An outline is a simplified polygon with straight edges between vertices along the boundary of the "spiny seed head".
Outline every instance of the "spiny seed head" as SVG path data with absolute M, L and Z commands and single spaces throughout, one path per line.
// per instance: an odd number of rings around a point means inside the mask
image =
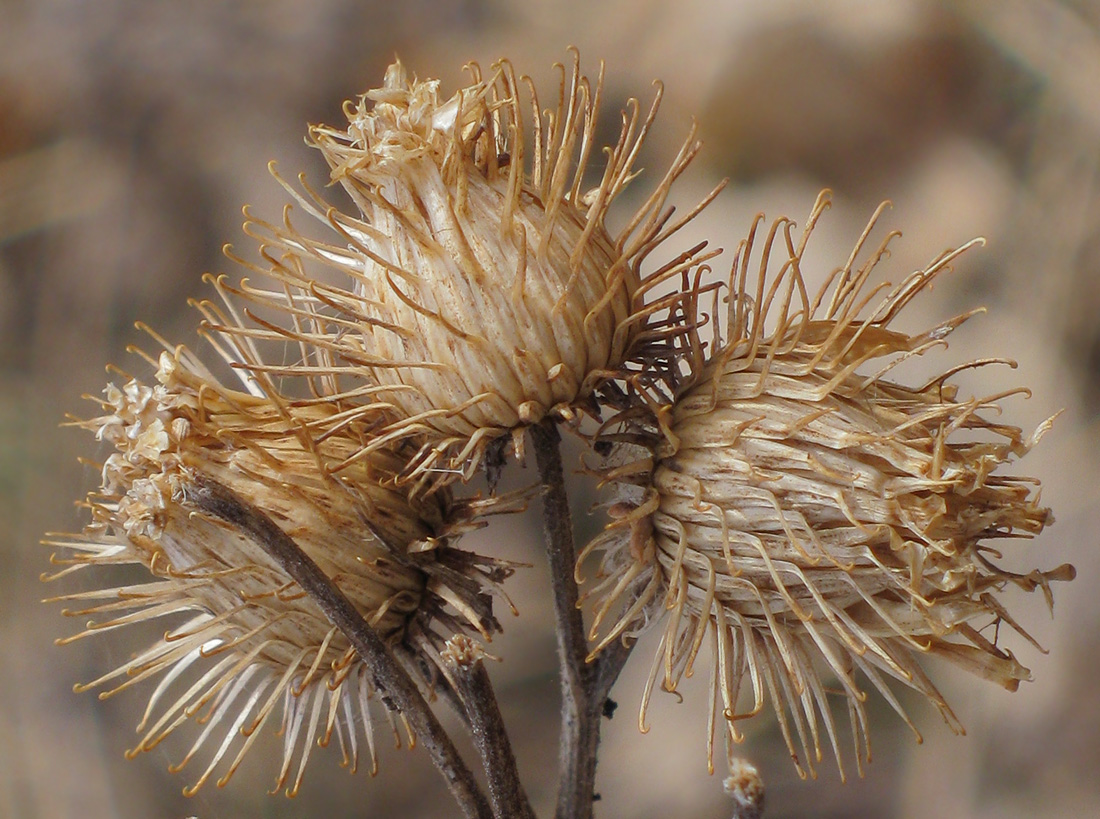
M 337 410 L 325 403 L 292 408 L 279 399 L 224 387 L 185 347 L 161 354 L 154 387 L 133 379 L 106 388 L 101 416 L 78 423 L 114 448 L 102 466 L 102 487 L 87 503 L 92 519 L 81 535 L 54 535 L 46 542 L 65 550 L 57 577 L 91 566 L 138 564 L 146 576 L 129 583 L 65 595 L 57 599 L 79 604 L 67 614 L 93 617 L 85 631 L 61 642 L 165 617 L 173 624 L 163 638 L 84 688 L 109 686 L 106 697 L 152 677 L 160 677 L 138 729 L 143 735 L 133 753 L 152 749 L 190 717 L 205 725 L 175 771 L 206 750 L 210 761 L 188 793 L 194 792 L 228 759 L 219 784 L 227 782 L 272 714 L 281 704 L 284 753 L 276 785 L 296 793 L 312 748 L 337 736 L 347 765 L 357 768 L 361 736 L 366 738 L 372 771 L 377 767 L 369 702 L 376 692 L 369 672 L 344 637 L 253 536 L 202 510 L 192 500 L 203 481 L 219 483 L 280 527 L 325 573 L 416 674 L 442 649 L 444 637 L 467 631 L 487 637 L 498 628 L 487 593 L 511 571 L 507 567 L 452 548 L 447 539 L 470 525 L 468 514 L 444 493 L 410 498 L 392 480 L 403 464 L 395 453 L 377 450 L 335 478 L 324 464 L 341 460 L 364 444 L 351 427 L 318 441 L 309 427 Z
M 388 67 L 383 86 L 346 105 L 347 128 L 313 127 L 310 136 L 358 211 L 353 215 L 336 210 L 302 182 L 305 194 L 287 187 L 301 206 L 331 230 L 326 239 L 310 239 L 286 218 L 281 226 L 254 221 L 245 227 L 263 241 L 269 267 L 255 270 L 277 285 L 268 292 L 241 286 L 245 300 L 294 315 L 293 324 L 224 328 L 262 338 L 277 334 L 301 341 L 309 357 L 274 370 L 279 376 L 310 379 L 315 389 L 360 406 L 363 417 L 386 417 L 368 449 L 415 437 L 422 448 L 407 470 L 409 477 L 449 471 L 470 475 L 491 440 L 552 415 L 569 419 L 589 401 L 595 384 L 620 363 L 644 319 L 639 306 L 652 276 L 642 276 L 641 263 L 718 192 L 676 222 L 666 204 L 671 186 L 699 150 L 692 130 L 670 167 L 622 230 L 612 231 L 604 221 L 610 207 L 637 173 L 634 163 L 659 107 L 660 91 L 647 114 L 631 99 L 617 144 L 600 149 L 595 139 L 603 91 L 603 69 L 594 85 L 581 74 L 576 54 L 571 71 L 563 69 L 555 108 L 542 112 L 533 85 L 501 60 L 488 78 L 470 64 L 471 85 L 444 99 L 437 81 L 412 80 L 399 62 Z M 654 275 L 666 278 L 704 250 L 698 245 Z M 595 158 L 604 170 L 594 189 L 584 190 L 586 170 Z
M 948 380 L 961 366 L 915 388 L 889 380 L 888 373 L 899 362 L 937 347 L 970 313 L 913 337 L 890 326 L 899 312 L 962 252 L 948 251 L 884 296 L 866 284 L 890 237 L 865 261 L 857 262 L 878 212 L 846 265 L 836 270 L 818 294 L 810 295 L 802 277 L 802 256 L 815 223 L 829 201 L 822 195 L 799 242 L 788 219 L 777 220 L 761 244 L 759 216 L 734 263 L 724 335 L 716 330 L 713 351 L 705 358 L 696 334 L 660 379 L 636 377 L 632 386 L 636 402 L 608 426 L 645 457 L 604 470 L 608 479 L 632 486 L 611 511 L 617 520 L 587 551 L 603 551 L 602 580 L 590 594 L 601 600 L 593 636 L 617 612 L 600 645 L 661 619 L 662 641 L 642 703 L 642 723 L 654 681 L 670 692 L 690 673 L 705 640 L 713 655 L 709 757 L 712 761 L 715 711 L 723 713 L 728 742 L 741 740 L 736 721 L 758 713 L 770 701 L 800 775 L 813 774 L 821 756 L 821 722 L 840 766 L 841 753 L 830 701 L 837 691 L 847 703 L 859 765 L 869 757 L 865 688 L 869 683 L 909 722 L 888 684 L 893 679 L 927 696 L 956 731 L 962 728 L 918 660 L 935 654 L 1012 690 L 1030 674 L 997 640 L 1001 623 L 1025 635 L 995 595 L 1008 584 L 1050 595 L 1049 582 L 1073 577 L 1072 567 L 1016 575 L 999 566 L 1003 554 L 989 542 L 1035 536 L 1053 519 L 1038 502 L 1037 480 L 1002 474 L 999 468 L 1028 452 L 1051 422 L 1025 438 L 1020 429 L 988 420 L 1002 395 L 966 400 Z M 758 273 L 749 274 L 758 250 Z

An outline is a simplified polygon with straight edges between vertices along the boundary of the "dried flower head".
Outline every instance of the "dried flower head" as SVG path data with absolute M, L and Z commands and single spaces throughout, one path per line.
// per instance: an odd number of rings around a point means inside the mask
M 642 725 L 654 682 L 674 692 L 708 638 L 713 655 L 709 757 L 712 764 L 716 711 L 724 715 L 728 742 L 742 739 L 736 724 L 770 703 L 800 775 L 813 774 L 822 757 L 820 722 L 844 775 L 830 695 L 839 693 L 847 705 L 859 768 L 869 756 L 865 685 L 875 688 L 912 727 L 888 682 L 894 679 L 928 697 L 955 731 L 962 728 L 919 662 L 922 655 L 937 655 L 1012 690 L 1030 674 L 997 640 L 1003 623 L 1030 639 L 995 595 L 1008 584 L 1050 595 L 1049 582 L 1073 577 L 1072 566 L 1017 575 L 999 566 L 1002 554 L 991 542 L 1035 535 L 1052 520 L 1038 503 L 1037 480 L 1001 474 L 999 468 L 1034 446 L 1051 421 L 1026 438 L 1018 428 L 988 420 L 1006 394 L 964 399 L 948 379 L 963 369 L 991 364 L 987 359 L 954 368 L 916 388 L 888 380 L 896 364 L 935 348 L 973 312 L 913 336 L 891 327 L 899 312 L 965 249 L 949 251 L 887 293 L 867 283 L 892 236 L 860 262 L 879 209 L 847 260 L 812 297 L 803 279 L 802 254 L 828 199 L 823 193 L 797 242 L 790 220 L 778 219 L 759 243 L 762 215 L 740 246 L 731 277 L 725 333 L 715 330 L 714 350 L 705 358 L 698 331 L 705 318 L 696 309 L 700 287 L 681 295 L 682 333 L 665 339 L 660 371 L 636 374 L 606 437 L 642 449 L 643 459 L 604 470 L 606 479 L 633 486 L 612 508 L 612 526 L 585 551 L 602 553 L 601 580 L 589 594 L 600 600 L 594 631 L 605 628 L 601 646 L 661 618 L 662 640 L 642 702 Z M 758 273 L 749 274 L 758 251 Z
M 185 347 L 161 354 L 155 387 L 132 379 L 107 387 L 101 416 L 79 423 L 115 449 L 102 465 L 102 489 L 87 502 L 92 519 L 81 535 L 53 535 L 47 542 L 66 551 L 54 561 L 67 565 L 54 578 L 91 566 L 138 564 L 153 577 L 57 597 L 77 606 L 65 613 L 97 618 L 71 640 L 137 623 L 173 618 L 173 627 L 144 651 L 81 689 L 107 686 L 103 698 L 159 675 L 138 731 L 143 735 L 132 754 L 151 749 L 191 718 L 203 727 L 175 771 L 203 752 L 210 760 L 188 793 L 194 792 L 228 759 L 218 785 L 228 780 L 281 703 L 284 750 L 276 787 L 296 793 L 315 741 L 324 746 L 335 732 L 347 766 L 357 769 L 361 735 L 366 739 L 372 773 L 377 768 L 370 704 L 375 692 L 370 673 L 344 637 L 252 536 L 197 508 L 191 499 L 200 481 L 216 481 L 274 521 L 334 582 L 415 674 L 437 661 L 444 637 L 466 632 L 488 636 L 498 628 L 488 595 L 511 569 L 452 547 L 448 540 L 469 526 L 476 503 L 454 505 L 445 493 L 411 499 L 392 480 L 404 463 L 393 453 L 377 449 L 335 478 L 324 464 L 343 459 L 364 444 L 352 426 L 318 441 L 309 426 L 338 410 L 324 402 L 294 409 L 246 379 L 247 393 L 224 386 Z M 397 722 L 385 711 L 400 745 Z
M 451 470 L 470 475 L 490 441 L 552 415 L 571 419 L 609 368 L 617 369 L 645 317 L 640 306 L 646 288 L 688 266 L 702 244 L 646 277 L 640 265 L 715 195 L 675 222 L 667 202 L 671 186 L 700 149 L 692 129 L 672 164 L 622 230 L 612 231 L 605 222 L 610 207 L 637 174 L 636 160 L 658 110 L 660 90 L 647 114 L 631 99 L 616 144 L 598 150 L 596 130 L 603 94 L 603 66 L 594 86 L 581 73 L 576 52 L 571 70 L 562 72 L 556 107 L 542 112 L 532 83 L 502 60 L 485 79 L 477 65 L 469 65 L 470 85 L 444 100 L 437 80 L 411 80 L 400 62 L 389 66 L 383 86 L 346 105 L 347 129 L 315 126 L 310 135 L 359 212 L 351 216 L 330 205 L 301 181 L 305 194 L 287 188 L 303 208 L 332 230 L 325 240 L 310 239 L 291 224 L 288 209 L 282 226 L 256 221 L 245 227 L 263 241 L 269 267 L 254 270 L 277 285 L 268 292 L 242 285 L 238 293 L 255 305 L 293 314 L 292 326 L 222 327 L 259 338 L 277 336 L 302 341 L 305 359 L 270 369 L 284 378 L 306 377 L 332 397 L 358 406 L 363 417 L 375 417 L 384 406 L 389 415 L 366 450 L 388 446 L 395 440 L 418 438 L 422 449 L 407 470 L 411 477 Z M 603 174 L 591 191 L 583 188 L 593 154 L 601 160 Z

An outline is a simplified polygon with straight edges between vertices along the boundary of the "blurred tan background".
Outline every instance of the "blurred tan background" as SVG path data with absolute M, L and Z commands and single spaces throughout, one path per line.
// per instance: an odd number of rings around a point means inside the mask
M 75 461 L 94 452 L 86 434 L 56 427 L 63 414 L 91 411 L 79 394 L 101 390 L 107 361 L 139 369 L 125 345 L 142 341 L 132 322 L 145 319 L 171 339 L 192 342 L 196 316 L 184 300 L 204 294 L 202 271 L 235 272 L 219 252 L 224 241 L 251 250 L 238 228 L 242 203 L 275 217 L 283 197 L 265 169 L 268 158 L 320 182 L 325 167 L 303 144 L 306 122 L 339 122 L 341 101 L 377 84 L 395 52 L 421 77 L 439 76 L 448 94 L 459 86 L 463 62 L 507 56 L 538 80 L 576 44 L 590 72 L 606 59 L 609 135 L 619 106 L 632 94 L 648 101 L 655 76 L 665 80 L 668 94 L 646 164 L 658 169 L 697 116 L 706 148 L 676 197 L 686 207 L 724 175 L 733 183 L 691 232 L 732 247 L 758 209 L 804 219 L 820 186 L 836 190 L 836 206 L 823 223 L 816 252 L 822 268 L 840 263 L 878 201 L 894 200 L 884 225 L 906 230 L 880 275 L 896 278 L 975 235 L 988 239 L 902 319 L 914 331 L 980 303 L 990 310 L 958 332 L 940 366 L 990 354 L 1016 358 L 1020 367 L 967 374 L 960 382 L 975 394 L 1029 384 L 1035 397 L 1007 401 L 1004 419 L 1027 428 L 1063 407 L 1065 413 L 1020 471 L 1041 477 L 1058 524 L 1035 541 L 1018 545 L 1015 567 L 1075 562 L 1080 578 L 1058 590 L 1053 622 L 1039 599 L 1008 600 L 1051 655 L 1012 642 L 1037 679 L 1011 695 L 941 667 L 932 668 L 970 734 L 952 737 L 929 706 L 905 699 L 926 739 L 920 747 L 881 703 L 873 708 L 873 763 L 865 779 L 842 786 L 826 763 L 816 784 L 797 781 L 770 715 L 751 723 L 744 753 L 760 765 L 768 786 L 768 817 L 1007 817 L 1100 815 L 1100 660 L 1098 399 L 1100 395 L 1100 5 L 1090 0 L 993 0 L 966 2 L 619 0 L 408 0 L 402 3 L 341 0 L 159 3 L 136 0 L 0 0 L 0 560 L 0 818 L 452 816 L 454 809 L 424 754 L 384 749 L 378 779 L 342 773 L 335 750 L 315 756 L 298 800 L 264 795 L 274 779 L 273 761 L 255 752 L 229 786 L 186 799 L 179 792 L 192 779 L 165 771 L 185 750 L 180 742 L 126 763 L 148 688 L 104 702 L 70 690 L 123 660 L 137 645 L 126 633 L 61 649 L 51 641 L 78 628 L 38 599 L 56 590 L 37 583 L 49 555 L 37 542 L 43 531 L 79 527 L 74 501 L 95 485 L 95 474 Z M 729 817 L 720 777 L 705 773 L 703 673 L 685 698 L 656 697 L 647 736 L 635 729 L 636 706 L 648 660 L 643 644 L 616 691 L 620 712 L 606 727 L 599 782 L 602 817 Z M 477 546 L 536 564 L 512 583 L 523 617 L 506 620 L 494 674 L 529 791 L 543 813 L 553 804 L 558 688 L 536 516 L 494 523 Z

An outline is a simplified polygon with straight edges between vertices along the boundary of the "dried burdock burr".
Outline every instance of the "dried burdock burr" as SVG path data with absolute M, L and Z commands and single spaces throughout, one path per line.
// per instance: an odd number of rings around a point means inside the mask
M 350 642 L 251 534 L 211 513 L 195 500 L 208 484 L 223 487 L 239 502 L 275 523 L 333 582 L 427 690 L 441 675 L 439 653 L 449 636 L 467 633 L 488 639 L 498 628 L 489 596 L 512 570 L 507 565 L 454 548 L 453 542 L 487 506 L 506 506 L 515 499 L 455 502 L 446 491 L 411 498 L 393 482 L 404 463 L 396 452 L 375 450 L 335 478 L 324 465 L 363 446 L 353 424 L 317 441 L 309 426 L 338 410 L 322 403 L 295 408 L 246 377 L 241 390 L 225 386 L 185 347 L 160 353 L 153 387 L 132 378 L 106 388 L 100 416 L 78 423 L 114 448 L 101 466 L 102 486 L 86 503 L 92 519 L 81 534 L 50 536 L 48 543 L 62 550 L 53 560 L 64 566 L 50 580 L 77 572 L 103 585 L 57 597 L 69 605 L 68 614 L 93 618 L 84 631 L 62 642 L 151 621 L 166 623 L 164 636 L 82 689 L 99 688 L 108 697 L 138 684 L 153 685 L 133 753 L 150 750 L 187 723 L 197 724 L 198 735 L 174 771 L 198 758 L 205 769 L 185 792 L 192 793 L 220 770 L 219 785 L 232 775 L 273 714 L 280 714 L 284 748 L 276 786 L 297 792 L 312 749 L 336 736 L 346 765 L 356 770 L 364 744 L 372 773 L 377 767 L 372 710 L 385 714 L 400 744 L 400 732 L 410 733 L 404 715 L 394 712 Z M 123 582 L 103 566 L 136 566 L 134 577 Z
M 328 231 L 315 239 L 286 213 L 282 226 L 254 220 L 247 228 L 263 242 L 266 263 L 254 269 L 271 290 L 242 286 L 238 293 L 256 308 L 290 312 L 294 321 L 224 328 L 261 338 L 280 336 L 301 342 L 308 359 L 270 368 L 279 377 L 311 379 L 314 390 L 356 407 L 364 419 L 387 413 L 364 452 L 402 440 L 416 440 L 419 450 L 403 477 L 438 483 L 474 473 L 489 443 L 512 432 L 519 449 L 524 429 L 548 416 L 569 420 L 591 405 L 593 389 L 609 370 L 617 370 L 645 319 L 638 311 L 647 290 L 706 254 L 702 245 L 641 269 L 718 191 L 675 220 L 668 202 L 671 188 L 699 150 L 693 126 L 674 160 L 619 230 L 609 227 L 607 213 L 640 172 L 635 164 L 658 110 L 660 89 L 647 112 L 631 99 L 616 144 L 601 148 L 597 143 L 597 122 L 603 100 L 603 67 L 594 84 L 583 75 L 575 51 L 572 67 L 562 70 L 555 104 L 543 112 L 533 84 L 501 60 L 487 77 L 469 64 L 470 85 L 445 99 L 436 80 L 411 79 L 401 63 L 390 65 L 383 86 L 346 105 L 347 127 L 314 126 L 310 136 L 354 206 L 352 214 L 329 204 L 301 178 L 301 190 L 286 186 L 299 205 Z M 588 190 L 586 174 L 600 165 L 603 173 Z
M 662 631 L 660 645 L 642 701 L 641 724 L 654 684 L 673 692 L 709 644 L 712 701 L 708 758 L 712 760 L 716 723 L 724 727 L 729 746 L 741 738 L 737 723 L 771 706 L 800 775 L 813 775 L 827 741 L 845 775 L 832 702 L 846 703 L 858 765 L 869 758 L 866 691 L 873 688 L 911 725 L 890 684 L 895 682 L 924 694 L 956 732 L 961 724 L 923 668 L 925 656 L 938 656 L 1013 691 L 1030 674 L 998 640 L 1002 624 L 1031 639 L 997 597 L 1006 586 L 1042 591 L 1051 603 L 1050 581 L 1072 579 L 1072 566 L 1013 573 L 1011 542 L 1038 534 L 1053 518 L 1039 502 L 1038 481 L 1008 473 L 1006 466 L 1035 446 L 1051 420 L 1026 437 L 1017 427 L 991 420 L 999 401 L 1018 391 L 966 399 L 949 380 L 966 368 L 989 365 L 992 359 L 957 366 L 917 387 L 890 380 L 895 365 L 934 349 L 975 310 L 913 336 L 897 328 L 898 314 L 967 248 L 946 252 L 890 290 L 869 281 L 893 234 L 868 253 L 867 241 L 882 211 L 876 213 L 846 263 L 833 271 L 817 294 L 807 290 L 802 266 L 806 245 L 830 199 L 821 195 L 800 238 L 787 218 L 765 227 L 761 215 L 739 247 L 728 284 L 728 309 L 705 346 L 700 296 L 714 288 L 686 287 L 673 307 L 681 331 L 642 351 L 601 437 L 620 446 L 602 476 L 622 487 L 609 527 L 581 556 L 601 555 L 600 578 L 587 595 L 599 601 L 593 635 L 602 645 L 652 626 Z

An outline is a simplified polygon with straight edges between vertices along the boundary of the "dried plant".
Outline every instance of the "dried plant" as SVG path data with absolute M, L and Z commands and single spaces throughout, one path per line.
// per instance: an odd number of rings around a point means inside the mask
M 828 199 L 819 198 L 797 242 L 792 221 L 779 219 L 760 241 L 761 216 L 739 247 L 728 282 L 710 282 L 707 245 L 666 251 L 670 241 L 723 187 L 677 219 L 669 203 L 672 187 L 700 148 L 693 131 L 622 230 L 610 232 L 604 217 L 635 176 L 638 153 L 654 121 L 661 92 L 647 111 L 630 101 L 615 145 L 595 145 L 604 78 L 585 79 L 575 51 L 551 110 L 542 112 L 533 85 L 503 60 L 449 99 L 393 64 L 382 87 L 347 105 L 346 129 L 316 126 L 310 136 L 358 212 L 351 216 L 329 204 L 303 179 L 290 195 L 329 232 L 312 239 L 286 216 L 280 226 L 252 218 L 245 229 L 260 239 L 262 264 L 248 264 L 264 286 L 213 278 L 221 303 L 201 302 L 201 334 L 241 383 L 231 388 L 191 351 L 162 341 L 153 386 L 127 375 L 106 390 L 98 417 L 76 422 L 110 447 L 82 534 L 50 536 L 61 576 L 130 563 L 142 577 L 119 584 L 112 572 L 95 572 L 97 587 L 61 595 L 73 614 L 98 618 L 72 639 L 169 617 L 164 638 L 88 685 L 112 694 L 155 678 L 136 750 L 149 750 L 190 722 L 202 726 L 176 769 L 201 755 L 203 767 L 189 794 L 216 774 L 224 785 L 281 702 L 284 749 L 276 785 L 297 792 L 314 743 L 337 741 L 354 770 L 364 741 L 374 771 L 373 710 L 381 710 L 397 733 L 422 741 L 466 816 L 531 816 L 479 643 L 501 629 L 492 607 L 515 564 L 461 550 L 456 540 L 491 514 L 521 512 L 533 492 L 498 494 L 494 484 L 508 446 L 522 458 L 528 441 L 540 474 L 563 692 L 558 817 L 591 817 L 600 723 L 636 636 L 660 628 L 662 643 L 641 701 L 641 725 L 655 684 L 674 692 L 709 639 L 712 658 L 710 753 L 719 722 L 727 738 L 728 789 L 739 817 L 762 814 L 764 786 L 755 766 L 732 755 L 739 721 L 771 705 L 800 773 L 814 774 L 825 739 L 842 761 L 830 695 L 847 705 L 858 765 L 867 754 L 867 684 L 909 719 L 889 687 L 892 680 L 923 693 L 954 727 L 956 718 L 923 669 L 922 655 L 939 655 L 1011 689 L 1029 673 L 998 641 L 1002 622 L 1025 635 L 995 595 L 1009 583 L 1050 596 L 1050 581 L 1071 578 L 1071 567 L 1014 574 L 989 541 L 1035 535 L 1051 521 L 1034 481 L 1000 471 L 1035 444 L 1050 422 L 1031 435 L 988 419 L 1003 395 L 963 400 L 948 379 L 990 359 L 959 366 L 916 388 L 889 379 L 895 365 L 939 346 L 969 313 L 914 337 L 894 327 L 897 315 L 966 248 L 947 252 L 888 292 L 869 281 L 890 237 L 861 261 L 877 212 L 849 258 L 812 297 L 802 274 L 803 253 Z M 559 447 L 559 425 L 575 430 L 605 461 L 594 469 L 608 486 L 611 524 L 577 556 Z M 435 716 L 432 701 L 449 702 L 475 741 L 487 794 Z M 584 598 L 595 602 L 591 626 L 584 627 L 578 581 L 589 555 L 600 567 Z M 490 496 L 471 494 L 470 480 L 489 472 Z M 584 176 L 601 155 L 602 178 L 586 192 Z
M 365 735 L 371 771 L 378 769 L 370 704 L 375 699 L 376 685 L 346 638 L 255 539 L 197 506 L 194 497 L 208 481 L 220 484 L 274 521 L 334 582 L 383 639 L 436 666 L 445 638 L 468 632 L 488 637 L 499 628 L 488 594 L 512 571 L 507 565 L 453 548 L 452 540 L 471 524 L 479 503 L 453 503 L 447 492 L 411 500 L 392 483 L 403 462 L 398 454 L 375 451 L 336 479 L 322 464 L 362 445 L 350 432 L 316 441 L 308 435 L 309 423 L 334 411 L 323 404 L 294 409 L 266 396 L 233 390 L 221 385 L 188 350 L 181 348 L 161 354 L 154 388 L 130 378 L 121 388 L 109 384 L 101 404 L 107 414 L 79 423 L 116 449 L 102 465 L 103 486 L 88 502 L 92 520 L 82 534 L 53 536 L 48 543 L 66 549 L 65 567 L 51 579 L 85 568 L 137 563 L 148 571 L 148 580 L 64 595 L 57 599 L 79 606 L 65 613 L 99 618 L 70 640 L 160 618 L 172 618 L 174 626 L 148 649 L 81 689 L 111 685 L 105 696 L 160 676 L 138 730 L 144 734 L 133 753 L 151 750 L 191 717 L 205 726 L 176 769 L 181 769 L 207 745 L 214 748 L 207 766 L 187 794 L 200 788 L 227 754 L 233 759 L 218 783 L 227 782 L 275 709 L 282 705 L 283 762 L 275 785 L 296 793 L 314 742 L 327 745 L 334 732 L 350 769 L 359 767 L 359 734 Z M 410 662 L 409 671 L 421 677 L 428 666 Z M 395 715 L 383 708 L 396 734 Z
M 709 352 L 698 338 L 697 291 L 684 301 L 683 327 L 691 328 L 663 380 L 652 382 L 643 357 L 626 406 L 606 424 L 604 439 L 641 452 L 639 459 L 607 467 L 604 478 L 630 489 L 612 509 L 616 522 L 585 551 L 602 553 L 601 582 L 589 593 L 600 599 L 592 637 L 619 603 L 619 616 L 595 649 L 658 619 L 665 628 L 638 719 L 643 726 L 653 684 L 674 692 L 708 638 L 712 653 L 710 736 L 721 713 L 730 744 L 742 741 L 736 722 L 756 714 L 770 701 L 798 772 L 812 775 L 822 755 L 819 721 L 845 776 L 829 691 L 839 688 L 850 718 L 857 764 L 870 759 L 864 678 L 918 732 L 886 682 L 893 679 L 925 695 L 957 733 L 962 727 L 918 660 L 923 655 L 942 657 L 1013 691 L 1030 673 L 996 642 L 1002 622 L 1031 639 L 994 596 L 1007 585 L 1043 591 L 1052 606 L 1050 581 L 1071 579 L 1072 567 L 1016 574 L 997 565 L 1005 556 L 988 541 L 1034 536 L 1051 521 L 1050 510 L 1040 507 L 1035 479 L 1000 474 L 998 468 L 1034 447 L 1053 419 L 1025 438 L 1019 428 L 988 420 L 998 401 L 1016 392 L 963 400 L 948 379 L 970 367 L 991 365 L 988 359 L 957 366 L 915 388 L 888 379 L 897 364 L 938 347 L 974 310 L 912 337 L 892 326 L 907 303 L 940 276 L 966 247 L 947 251 L 885 293 L 888 284 L 867 285 L 893 234 L 863 257 L 882 209 L 874 215 L 846 263 L 832 272 L 818 294 L 809 293 L 802 272 L 803 254 L 829 198 L 821 195 L 796 241 L 791 220 L 775 220 L 760 243 L 762 215 L 739 246 L 730 277 L 726 329 L 717 326 Z
M 235 289 L 240 301 L 288 314 L 292 321 L 233 329 L 253 338 L 280 336 L 302 343 L 302 360 L 268 369 L 276 375 L 305 379 L 328 399 L 352 405 L 349 417 L 377 418 L 382 406 L 390 412 L 362 453 L 415 437 L 422 446 L 403 471 L 409 477 L 439 482 L 442 474 L 471 478 L 489 442 L 511 431 L 521 442 L 522 430 L 549 415 L 567 420 L 589 405 L 593 387 L 619 365 L 645 317 L 638 308 L 651 283 L 688 266 L 702 245 L 646 277 L 640 267 L 718 192 L 676 221 L 666 204 L 670 189 L 700 149 L 692 128 L 675 160 L 622 230 L 609 234 L 605 215 L 636 175 L 637 156 L 658 112 L 660 92 L 645 115 L 635 100 L 623 114 L 618 143 L 599 150 L 594 142 L 603 93 L 603 69 L 594 85 L 582 74 L 576 52 L 571 70 L 563 69 L 555 107 L 542 113 L 534 87 L 502 60 L 487 80 L 476 65 L 470 65 L 471 85 L 443 101 L 436 81 L 411 80 L 400 62 L 389 67 L 383 86 L 346 105 L 347 129 L 314 126 L 310 137 L 359 212 L 349 216 L 328 203 L 302 180 L 303 193 L 286 186 L 300 206 L 330 230 L 325 239 L 311 239 L 291 222 L 289 209 L 281 227 L 256 220 L 246 227 L 263 242 L 270 266 L 256 271 L 275 285 L 273 290 Z M 593 156 L 603 162 L 601 181 L 589 191 L 582 187 Z

